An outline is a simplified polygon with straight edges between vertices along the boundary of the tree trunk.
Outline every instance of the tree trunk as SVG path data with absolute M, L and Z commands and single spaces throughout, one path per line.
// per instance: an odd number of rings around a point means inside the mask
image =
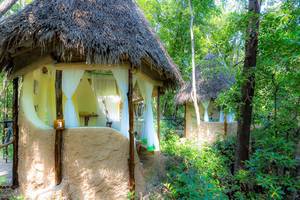
M 196 74 L 195 57 L 195 49 L 194 34 L 193 27 L 194 15 L 193 11 L 192 4 L 191 0 L 189 0 L 190 16 L 191 14 L 190 23 L 190 29 L 191 41 L 192 59 L 192 97 L 194 105 L 194 108 L 196 113 L 196 117 L 198 132 L 200 129 L 200 117 L 199 108 L 197 100 L 196 80 Z
M 17 0 L 6 0 L 0 4 L 0 19 L 17 1 Z
M 235 166 L 235 173 L 240 169 L 244 168 L 244 161 L 249 160 L 249 150 L 250 130 L 252 115 L 252 105 L 254 93 L 255 83 L 255 74 L 254 72 L 256 65 L 258 42 L 259 19 L 260 7 L 258 0 L 249 0 L 248 8 L 249 18 L 249 22 L 247 32 L 247 39 L 245 49 L 245 58 L 243 70 L 243 76 L 245 79 L 241 87 L 240 116 L 238 120 L 237 141 L 236 157 Z

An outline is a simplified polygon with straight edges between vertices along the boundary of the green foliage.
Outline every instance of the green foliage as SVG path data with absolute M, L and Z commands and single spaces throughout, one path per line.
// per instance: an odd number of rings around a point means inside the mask
M 165 186 L 169 192 L 165 195 L 171 199 L 286 199 L 290 197 L 293 192 L 300 190 L 300 182 L 294 176 L 296 164 L 295 155 L 295 143 L 292 141 L 286 141 L 283 137 L 274 136 L 270 133 L 275 131 L 272 129 L 257 129 L 252 136 L 252 152 L 251 157 L 246 164 L 246 169 L 240 171 L 234 175 L 232 174 L 233 170 L 235 156 L 235 145 L 236 141 L 235 137 L 230 137 L 224 140 L 221 140 L 210 146 L 205 147 L 200 150 L 192 143 L 179 138 L 174 132 L 170 131 L 165 135 L 162 144 L 162 151 L 168 156 L 167 169 L 167 179 Z
M 0 185 L 6 184 L 7 182 L 6 177 L 2 176 L 0 176 Z
M 138 0 L 137 2 L 145 14 L 150 23 L 162 41 L 170 55 L 179 68 L 184 79 L 188 80 L 192 71 L 191 64 L 191 52 L 190 25 L 190 14 L 187 0 L 177 1 L 179 0 Z M 210 17 L 219 12 L 213 0 L 207 0 L 203 1 L 192 1 L 195 18 L 194 23 L 196 58 L 197 63 L 204 55 L 210 51 L 208 45 L 208 32 L 212 31 L 214 30 L 209 30 Z M 183 107 L 179 108 L 179 112 L 177 112 L 177 107 L 174 103 L 174 96 L 177 91 L 167 91 L 165 95 L 162 98 L 162 113 L 168 117 L 174 116 L 177 114 L 183 117 Z
M 235 191 L 235 197 L 245 199 L 286 199 L 290 197 L 292 193 L 300 190 L 300 182 L 295 177 L 296 162 L 295 157 L 295 143 L 292 141 L 288 141 L 284 138 L 279 136 L 275 136 L 273 128 L 262 128 L 252 132 L 252 153 L 250 159 L 246 163 L 246 170 L 240 170 L 235 176 L 236 185 L 239 185 L 241 189 Z
M 289 199 L 295 191 L 300 191 L 300 184 L 295 175 L 296 162 L 295 157 L 295 147 L 300 138 L 299 132 L 300 108 L 300 5 L 298 0 L 287 0 L 275 9 L 264 9 L 260 17 L 259 46 L 257 65 L 255 71 L 256 79 L 251 142 L 251 153 L 250 158 L 246 163 L 246 168 L 233 175 L 233 168 L 235 157 L 235 138 L 228 138 L 213 145 L 204 147 L 200 150 L 193 144 L 179 138 L 175 132 L 178 128 L 178 122 L 173 120 L 162 120 L 161 128 L 162 136 L 162 151 L 168 157 L 167 168 L 167 179 L 163 186 L 168 190 L 165 194 L 165 199 Z M 243 79 L 241 73 L 244 57 L 245 34 L 249 17 L 242 8 L 228 13 L 228 5 L 226 0 L 218 7 L 213 0 L 197 1 L 193 0 L 195 16 L 196 59 L 198 64 L 205 54 L 209 52 L 219 55 L 222 63 L 228 67 L 236 76 L 236 83 L 227 91 L 218 96 L 217 103 L 227 112 L 234 111 L 238 113 L 240 94 L 240 86 Z M 185 80 L 189 79 L 191 72 L 191 54 L 189 24 L 190 16 L 187 0 L 137 0 L 139 5 L 154 29 L 160 37 L 174 61 L 178 66 Z M 164 116 L 170 118 L 176 116 L 183 117 L 183 108 L 174 105 L 174 97 L 176 91 L 166 91 L 161 103 Z M 19 1 L 6 15 L 19 11 L 25 1 Z M 233 1 L 240 7 L 245 7 L 246 1 Z M 0 102 L 1 113 L 4 112 L 4 97 Z M 8 97 L 12 97 L 11 84 L 8 90 Z M 0 88 L 2 88 L 3 76 L 0 76 Z M 11 104 L 11 98 L 8 98 L 8 108 Z M 11 110 L 9 110 L 7 118 L 11 118 Z M 0 115 L 1 121 L 6 117 Z M 26 0 L 27 4 L 32 0 Z
M 205 148 L 200 152 L 198 148 L 190 143 L 181 141 L 177 135 L 171 132 L 166 137 L 162 144 L 163 152 L 167 154 L 169 158 L 167 165 L 168 176 L 167 183 L 165 184 L 170 191 L 169 198 L 182 199 L 227 199 L 225 193 L 225 189 L 220 180 L 229 175 L 229 171 L 225 164 L 225 160 L 213 149 L 209 147 Z

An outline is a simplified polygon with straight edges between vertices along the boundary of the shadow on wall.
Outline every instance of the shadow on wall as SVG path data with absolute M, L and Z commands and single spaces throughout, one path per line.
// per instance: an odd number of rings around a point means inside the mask
M 29 121 L 25 120 L 24 115 L 21 115 L 19 119 L 20 130 L 19 149 L 19 166 L 18 171 L 19 175 L 20 189 L 21 193 L 30 198 L 33 198 L 36 192 L 36 191 L 44 189 L 44 188 L 54 186 L 54 154 L 53 156 L 54 148 L 54 130 L 50 129 L 45 129 L 41 131 L 40 129 L 34 127 Z
M 108 128 L 77 128 L 73 129 L 69 129 L 64 132 L 63 169 L 63 174 L 64 178 L 63 183 L 67 188 L 62 188 L 61 197 L 69 197 L 72 199 L 127 199 L 129 174 L 128 173 L 128 156 L 129 144 L 127 139 L 115 130 Z M 19 157 L 20 161 L 19 170 L 21 194 L 30 199 L 45 199 L 45 197 L 53 197 L 57 191 L 54 184 L 54 131 L 37 129 L 24 118 L 21 119 L 20 143 L 20 152 Z M 137 193 L 144 192 L 144 180 L 142 176 L 140 163 L 137 157 L 135 175 L 136 177 Z
M 70 129 L 65 132 L 64 155 L 64 173 L 70 184 L 69 190 L 71 198 L 88 199 L 126 199 L 128 194 L 128 182 L 129 178 L 128 169 L 128 164 L 129 146 L 128 139 L 123 136 L 115 130 L 107 128 L 79 128 L 74 129 Z M 136 160 L 136 172 L 135 172 L 137 188 L 137 192 L 143 192 L 144 183 L 138 158 Z
M 19 166 L 18 170 L 20 186 L 20 192 L 29 197 L 33 197 L 36 191 L 43 189 L 46 187 L 54 186 L 54 155 L 53 157 L 54 149 L 54 130 L 42 122 L 37 115 L 33 103 L 33 95 L 34 89 L 33 78 L 33 74 L 29 73 L 24 78 L 21 94 L 19 121 L 20 136 L 19 141 Z

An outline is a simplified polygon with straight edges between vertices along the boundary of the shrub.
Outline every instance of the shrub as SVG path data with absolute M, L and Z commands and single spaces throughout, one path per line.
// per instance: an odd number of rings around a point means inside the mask
M 225 160 L 220 157 L 211 147 L 206 147 L 201 151 L 195 146 L 192 143 L 181 141 L 177 135 L 171 132 L 165 136 L 165 139 L 162 145 L 163 152 L 169 157 L 167 164 L 167 183 L 165 184 L 168 188 L 170 192 L 169 198 L 176 199 L 227 199 L 225 193 L 225 189 L 220 181 L 220 179 L 228 175 L 229 173 L 228 169 L 225 164 Z
M 233 170 L 235 154 L 236 138 L 230 137 L 222 141 L 217 141 L 214 145 L 202 147 L 201 150 L 190 142 L 182 140 L 172 130 L 166 133 L 162 142 L 162 151 L 169 158 L 167 164 L 167 180 L 165 184 L 169 191 L 168 197 L 172 199 L 270 199 L 290 199 L 293 193 L 300 190 L 300 182 L 296 179 L 295 174 L 296 163 L 295 156 L 295 141 L 289 141 L 279 135 L 269 133 L 267 129 L 259 129 L 252 133 L 252 143 L 250 159 L 246 163 L 246 168 L 233 175 Z

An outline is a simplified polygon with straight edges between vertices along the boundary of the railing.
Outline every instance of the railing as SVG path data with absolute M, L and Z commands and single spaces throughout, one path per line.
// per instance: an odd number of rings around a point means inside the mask
M 13 138 L 10 142 L 2 144 L 0 144 L 0 149 L 7 147 L 12 144 L 14 143 L 14 139 Z
M 12 126 L 13 128 L 13 121 L 11 120 L 7 120 L 0 122 L 0 124 L 3 124 L 3 131 L 2 140 L 2 144 L 0 144 L 0 149 L 6 148 L 5 149 L 3 153 L 3 159 L 4 157 L 7 163 L 8 155 L 8 146 L 13 144 L 14 142 L 13 131 Z

